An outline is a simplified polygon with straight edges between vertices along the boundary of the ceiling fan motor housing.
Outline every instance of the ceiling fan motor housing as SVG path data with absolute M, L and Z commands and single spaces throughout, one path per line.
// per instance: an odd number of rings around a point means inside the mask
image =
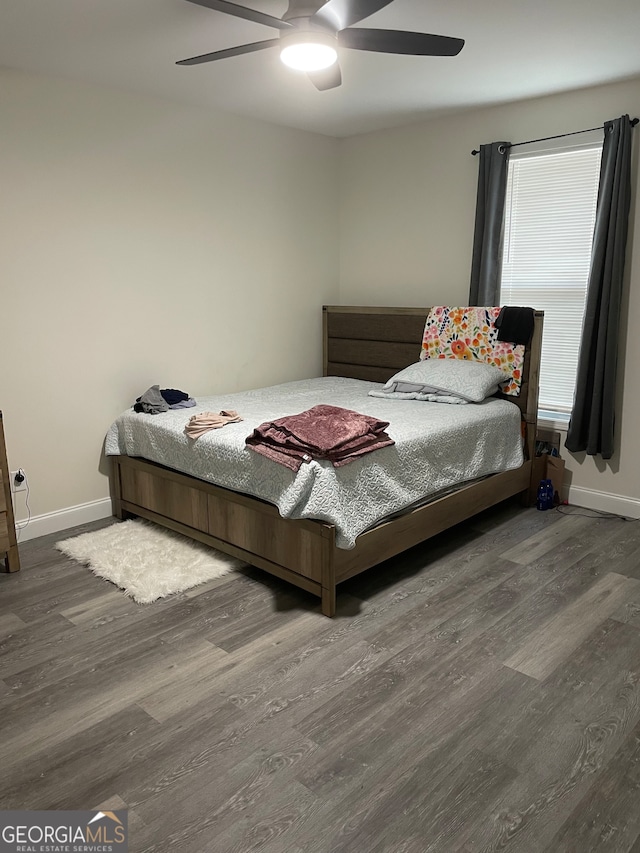
M 282 20 L 289 22 L 297 22 L 296 19 L 310 19 L 324 4 L 324 0 L 321 3 L 316 0 L 289 0 L 289 5 L 286 13 L 282 16 Z
M 282 49 L 291 44 L 301 44 L 306 43 L 323 44 L 336 50 L 338 44 L 337 35 L 321 28 L 308 26 L 296 27 L 289 31 L 285 31 L 280 34 L 280 41 Z

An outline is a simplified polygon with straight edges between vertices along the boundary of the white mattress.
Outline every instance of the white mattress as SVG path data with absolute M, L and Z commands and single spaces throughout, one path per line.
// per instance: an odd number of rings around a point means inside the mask
M 288 383 L 241 393 L 198 398 L 196 407 L 152 415 L 127 410 L 110 426 L 106 439 L 106 455 L 125 455 L 142 457 L 217 485 L 261 498 L 277 506 L 282 517 L 319 519 L 336 525 L 336 546 L 346 549 L 352 548 L 358 535 L 384 518 L 455 485 L 491 474 L 520 467 L 523 462 L 519 407 L 509 401 L 492 399 L 479 404 L 453 405 L 412 400 L 386 400 L 368 396 L 368 390 L 382 388 L 381 384 L 336 377 L 329 377 Z M 395 441 L 395 445 L 374 451 L 337 469 L 328 461 L 310 461 L 294 472 L 246 447 L 245 438 L 261 423 L 303 411 L 320 403 L 339 406 L 389 421 L 387 432 Z M 184 435 L 184 426 L 192 415 L 205 411 L 235 409 L 244 420 L 207 433 L 194 441 Z

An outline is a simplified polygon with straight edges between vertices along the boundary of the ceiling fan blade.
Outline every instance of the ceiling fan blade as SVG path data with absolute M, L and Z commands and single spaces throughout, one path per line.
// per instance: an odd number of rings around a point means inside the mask
M 335 31 L 341 30 L 354 24 L 372 15 L 379 10 L 390 4 L 393 0 L 328 0 L 311 18 L 312 22 L 323 24 Z
M 243 45 L 206 54 L 186 59 L 176 62 L 177 65 L 190 66 L 253 52 L 262 50 L 280 44 L 280 39 L 276 38 Z
M 283 30 L 290 29 L 292 25 L 287 22 L 280 19 L 258 11 L 224 0 L 189 0 L 187 1 L 203 7 L 222 12 L 241 18 Z
M 342 47 L 368 51 L 397 54 L 436 56 L 455 56 L 460 52 L 465 43 L 463 39 L 437 35 L 401 31 L 364 28 L 349 28 L 338 33 L 338 44 Z
M 337 62 L 328 68 L 312 72 L 307 72 L 308 77 L 318 90 L 323 91 L 338 87 L 342 82 L 341 71 Z

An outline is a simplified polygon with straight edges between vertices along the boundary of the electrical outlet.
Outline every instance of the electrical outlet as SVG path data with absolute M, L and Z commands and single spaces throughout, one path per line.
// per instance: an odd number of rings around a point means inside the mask
M 27 491 L 28 485 L 26 472 L 21 468 L 10 472 L 10 481 L 11 491 L 15 493 Z

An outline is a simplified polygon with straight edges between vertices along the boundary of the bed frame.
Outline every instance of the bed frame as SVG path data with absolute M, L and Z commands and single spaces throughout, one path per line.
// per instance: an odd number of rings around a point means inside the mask
M 517 493 L 529 504 L 536 492 L 531 479 L 535 442 L 543 313 L 536 311 L 534 333 L 526 351 L 521 397 L 509 397 L 522 411 L 525 434 L 525 463 L 516 470 L 495 474 L 381 524 L 359 535 L 352 551 L 336 548 L 334 525 L 319 521 L 283 519 L 275 506 L 250 496 L 225 489 L 140 458 L 113 455 L 110 478 L 113 513 L 118 518 L 139 516 L 186 535 L 258 567 L 320 597 L 322 613 L 330 618 L 336 614 L 336 585 Z M 323 375 L 386 382 L 394 373 L 417 360 L 428 308 L 396 308 L 323 306 Z

